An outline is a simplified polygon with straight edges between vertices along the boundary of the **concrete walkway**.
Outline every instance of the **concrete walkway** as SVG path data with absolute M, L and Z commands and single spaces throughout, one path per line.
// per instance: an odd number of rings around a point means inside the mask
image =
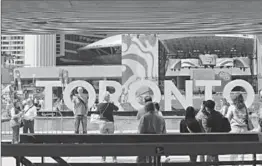
M 68 162 L 75 163 L 82 163 L 86 162 L 91 163 L 100 163 L 101 161 L 101 157 L 63 157 L 64 160 Z M 170 156 L 170 162 L 188 162 L 189 160 L 189 156 Z M 136 159 L 135 155 L 131 157 L 118 157 L 118 162 L 121 163 L 135 163 Z M 14 159 L 10 157 L 6 157 L 2 158 L 2 165 L 5 166 L 15 166 L 15 159 Z M 219 158 L 219 160 L 224 161 L 229 161 L 230 159 L 230 155 L 220 155 Z M 37 162 L 39 163 L 41 162 L 41 158 L 39 157 L 28 157 L 29 160 L 33 162 Z M 48 157 L 46 157 L 45 160 L 45 162 L 50 163 L 54 163 L 56 162 L 52 159 Z M 252 155 L 245 155 L 245 160 L 252 160 Z M 107 162 L 112 162 L 112 157 L 107 157 Z M 262 159 L 262 155 L 257 155 L 257 159 Z M 164 162 L 165 158 L 166 157 L 162 157 L 162 162 Z

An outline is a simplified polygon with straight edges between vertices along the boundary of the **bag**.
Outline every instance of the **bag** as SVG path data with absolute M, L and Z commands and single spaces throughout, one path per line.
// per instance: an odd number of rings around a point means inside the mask
M 100 115 L 98 114 L 91 114 L 90 119 L 90 123 L 98 124 L 103 122 L 101 120 L 100 118 Z
M 20 128 L 22 128 L 24 126 L 23 119 L 21 119 Z M 33 105 L 27 109 L 24 113 L 24 114 L 28 112 L 34 105 Z
M 224 115 L 222 118 L 222 123 L 221 132 L 230 132 L 231 130 L 231 126 L 229 121 Z
M 91 113 L 90 119 L 90 123 L 99 124 L 104 122 L 103 117 L 104 119 L 103 115 L 107 109 L 109 105 L 109 103 L 108 103 L 104 110 L 101 114 L 94 114 L 96 113 L 92 114 Z

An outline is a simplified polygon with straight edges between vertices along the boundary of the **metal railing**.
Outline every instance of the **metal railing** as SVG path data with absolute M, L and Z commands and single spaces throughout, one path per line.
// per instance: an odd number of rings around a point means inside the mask
M 198 155 L 235 155 L 242 154 L 249 155 L 249 160 L 239 160 L 231 161 L 225 160 L 225 158 L 215 162 L 183 162 L 179 161 L 170 163 L 162 164 L 165 165 L 233 165 L 254 165 L 262 164 L 262 160 L 259 156 L 262 152 L 262 144 L 260 134 L 235 134 L 187 134 L 167 135 L 94 135 L 70 135 L 66 136 L 62 135 L 58 136 L 46 136 L 36 135 L 32 138 L 30 135 L 26 136 L 29 140 L 20 144 L 2 144 L 2 157 L 18 156 L 22 156 L 16 159 L 18 163 L 22 162 L 26 166 L 33 163 L 25 156 L 40 157 L 51 157 L 58 163 L 37 163 L 37 165 L 53 166 L 56 165 L 72 165 L 76 166 L 85 164 L 92 165 L 99 165 L 94 163 L 90 163 L 89 160 L 82 160 L 82 164 L 70 163 L 66 161 L 61 157 L 69 157 L 89 156 L 93 157 L 106 156 L 118 156 L 122 157 L 133 156 L 153 156 L 156 162 L 152 163 L 156 166 L 161 165 L 160 161 L 161 157 L 166 155 L 173 156 Z M 127 164 L 123 162 L 117 163 L 119 164 L 111 163 L 108 165 L 116 166 L 120 164 L 134 166 L 138 164 L 134 163 Z M 30 142 L 30 140 L 41 141 L 39 142 Z M 41 143 L 45 140 L 50 143 Z M 197 140 L 192 140 L 193 136 Z M 150 165 L 141 163 L 140 165 Z M 181 136 L 183 137 L 183 141 L 181 141 Z M 249 138 L 257 138 L 254 140 Z

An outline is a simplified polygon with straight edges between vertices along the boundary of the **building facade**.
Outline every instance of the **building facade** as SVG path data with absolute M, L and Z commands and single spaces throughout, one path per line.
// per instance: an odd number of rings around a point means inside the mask
M 25 35 L 25 64 L 29 64 L 31 68 L 32 67 L 44 67 L 55 66 L 56 64 L 56 35 L 54 34 L 49 34 L 47 35 Z
M 63 34 L 56 34 L 56 56 L 58 57 L 65 56 L 65 35 Z
M 12 64 L 21 66 L 24 65 L 25 57 L 25 53 L 24 49 L 25 49 L 24 35 L 2 35 L 1 38 L 1 55 L 14 56 L 15 58 L 11 61 L 7 63 L 11 64 L 10 63 Z

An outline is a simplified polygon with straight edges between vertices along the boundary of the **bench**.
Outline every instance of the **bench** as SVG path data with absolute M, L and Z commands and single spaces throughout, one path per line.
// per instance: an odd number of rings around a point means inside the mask
M 255 154 L 262 154 L 262 149 L 261 134 L 254 133 L 238 134 L 224 134 L 213 133 L 211 134 L 178 134 L 156 135 L 138 135 L 134 134 L 110 135 L 70 135 L 66 134 L 52 135 L 48 134 L 44 135 L 37 134 L 31 135 L 21 135 L 21 144 L 6 144 L 2 145 L 2 156 L 21 156 L 16 158 L 18 163 L 24 163 L 24 165 L 34 165 L 24 157 L 26 156 L 39 157 L 51 157 L 58 163 L 35 163 L 35 165 L 45 166 L 62 165 L 69 166 L 104 165 L 104 163 L 68 163 L 60 157 L 99 156 L 155 156 L 155 160 L 154 165 L 160 165 L 160 156 L 167 155 L 213 155 L 236 154 L 254 154 L 253 161 L 238 161 L 240 162 L 222 161 L 218 162 L 219 165 L 246 164 L 250 164 L 254 165 L 258 164 L 262 164 L 262 161 L 256 160 Z M 181 162 L 177 163 L 166 163 L 163 165 L 196 165 L 201 164 L 207 165 L 211 163 L 200 163 Z M 105 164 L 114 166 L 121 165 L 138 165 L 135 163 L 107 163 Z M 140 165 L 148 165 L 147 163 L 143 163 Z

